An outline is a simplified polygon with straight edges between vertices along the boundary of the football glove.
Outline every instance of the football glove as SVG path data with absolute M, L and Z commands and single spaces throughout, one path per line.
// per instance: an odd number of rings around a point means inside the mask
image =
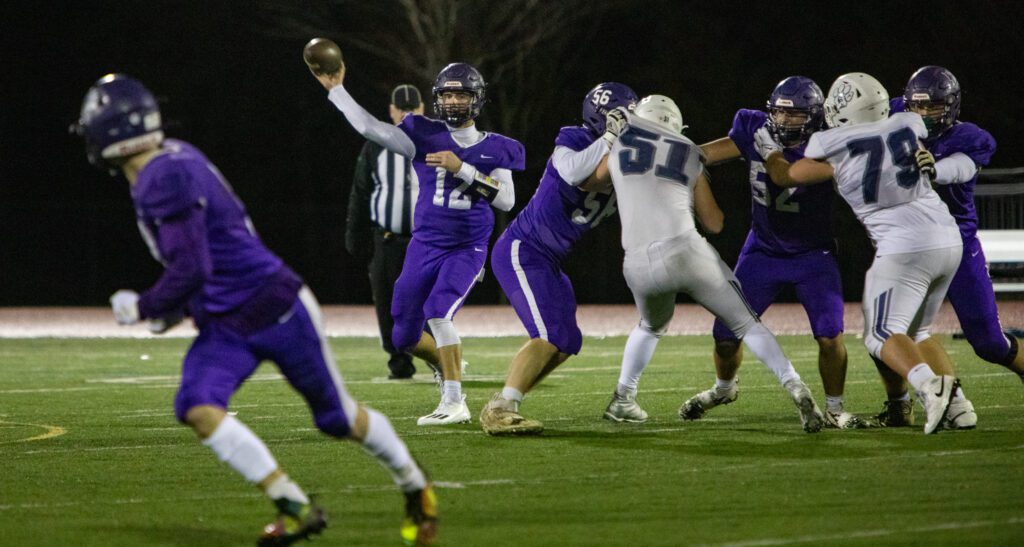
M 754 133 L 754 143 L 755 151 L 760 155 L 762 159 L 766 161 L 770 156 L 776 152 L 783 152 L 782 146 L 776 142 L 766 127 L 764 125 Z
M 621 134 L 625 132 L 628 127 L 628 122 L 626 116 L 627 110 L 622 107 L 618 107 L 608 112 L 606 116 L 605 132 L 602 137 L 610 147 Z
M 138 305 L 139 295 L 134 291 L 122 289 L 114 293 L 109 299 L 116 322 L 122 325 L 132 325 L 139 321 L 139 314 Z
M 924 148 L 919 148 L 915 153 L 915 161 L 921 172 L 928 176 L 930 181 L 934 182 L 936 178 L 936 171 L 934 155 Z

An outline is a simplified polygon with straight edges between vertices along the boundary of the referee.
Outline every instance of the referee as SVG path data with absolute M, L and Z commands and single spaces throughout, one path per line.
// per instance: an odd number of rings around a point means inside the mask
M 370 257 L 369 276 L 383 348 L 389 355 L 389 379 L 410 379 L 416 371 L 411 356 L 396 349 L 391 340 L 393 321 L 390 311 L 394 284 L 400 273 L 412 232 L 414 209 L 418 191 L 418 181 L 409 159 L 390 151 L 371 141 L 366 141 L 358 158 L 349 200 L 346 228 L 346 250 L 355 257 L 365 259 Z M 389 113 L 396 126 L 408 113 L 423 114 L 424 109 L 420 93 L 414 85 L 403 84 L 392 90 Z

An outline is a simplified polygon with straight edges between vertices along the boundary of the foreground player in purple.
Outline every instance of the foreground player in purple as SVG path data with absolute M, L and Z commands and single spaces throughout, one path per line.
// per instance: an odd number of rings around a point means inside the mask
M 433 412 L 418 419 L 418 425 L 442 425 L 466 422 L 472 419 L 461 390 L 461 342 L 452 320 L 473 287 L 482 277 L 494 218 L 491 206 L 507 212 L 515 205 L 512 171 L 525 168 L 525 150 L 519 142 L 502 135 L 478 131 L 474 121 L 485 101 L 485 82 L 477 70 L 466 63 L 452 63 L 437 75 L 433 88 L 435 114 L 441 119 L 432 119 L 419 115 L 407 115 L 397 127 L 374 118 L 351 97 L 343 85 L 345 74 L 344 64 L 335 74 L 314 75 L 329 92 L 329 98 L 360 135 L 412 160 L 419 183 L 412 238 L 400 276 L 395 285 L 391 311 L 395 322 L 392 340 L 395 347 L 432 363 L 439 363 L 443 374 L 442 399 Z
M 934 159 L 934 188 L 958 223 L 964 250 L 960 265 L 948 289 L 947 296 L 959 320 L 965 336 L 978 356 L 986 361 L 1004 366 L 1024 379 L 1024 353 L 1019 351 L 1019 339 L 1003 331 L 999 320 L 993 287 L 987 269 L 985 256 L 977 236 L 978 219 L 973 200 L 973 195 L 979 169 L 988 164 L 997 146 L 993 137 L 975 124 L 958 120 L 961 100 L 961 88 L 955 76 L 945 68 L 937 66 L 925 66 L 916 71 L 909 80 L 902 96 L 891 100 L 892 112 L 911 111 L 921 115 L 929 132 L 923 143 Z M 885 381 L 889 399 L 878 419 L 881 424 L 891 426 L 912 425 L 912 410 L 906 382 L 884 365 L 879 368 Z M 948 414 L 948 428 L 969 429 L 977 425 L 977 416 L 970 401 L 962 397 L 952 401 Z
M 432 543 L 436 529 L 436 498 L 426 476 L 383 415 L 358 403 L 347 392 L 323 333 L 319 304 L 299 276 L 264 246 L 256 234 L 243 206 L 216 167 L 196 148 L 185 142 L 164 138 L 159 108 L 150 92 L 137 80 L 115 73 L 101 78 L 86 94 L 76 131 L 84 138 L 89 162 L 127 178 L 140 230 L 154 257 L 166 267 L 158 282 L 141 294 L 124 289 L 110 297 L 115 319 L 125 325 L 148 319 L 152 332 L 163 333 L 187 313 L 192 316 L 199 333 L 184 359 L 181 385 L 174 402 L 176 418 L 191 427 L 206 446 L 248 481 L 260 487 L 278 508 L 278 518 L 264 529 L 259 545 L 286 545 L 320 532 L 327 524 L 323 511 L 285 474 L 263 442 L 239 420 L 226 412 L 231 396 L 265 359 L 274 362 L 293 388 L 305 398 L 318 428 L 332 437 L 357 441 L 387 469 L 406 496 L 406 514 L 401 533 L 422 543 Z
M 742 157 L 747 161 L 752 199 L 752 225 L 737 262 L 735 273 L 746 299 L 756 314 L 762 315 L 784 287 L 792 287 L 808 315 L 813 335 L 819 346 L 818 366 L 827 400 L 825 424 L 834 428 L 864 427 L 864 421 L 843 409 L 843 396 L 847 366 L 847 354 L 843 339 L 843 297 L 831 226 L 833 191 L 828 185 L 784 189 L 775 183 L 770 174 L 801 158 L 808 138 L 824 125 L 823 94 L 815 82 L 803 76 L 791 76 L 779 82 L 769 97 L 766 111 L 742 109 L 736 113 L 728 136 L 703 145 L 709 165 Z M 679 411 L 682 419 L 699 419 L 711 408 L 734 401 L 738 396 L 736 374 L 742 360 L 742 346 L 739 339 L 719 320 L 714 323 L 716 385 L 685 401 Z M 785 148 L 783 157 L 772 158 L 778 165 L 767 162 L 759 152 L 758 143 L 762 140 L 772 141 Z
M 633 108 L 638 97 L 629 87 L 619 83 L 607 82 L 598 85 L 586 95 L 583 105 L 583 126 L 562 127 L 555 141 L 555 147 L 536 192 L 524 209 L 516 217 L 495 244 L 491 259 L 492 270 L 531 338 L 512 359 L 503 391 L 493 396 L 480 415 L 481 427 L 490 434 L 538 434 L 544 429 L 541 422 L 520 416 L 518 408 L 525 395 L 534 385 L 581 348 L 582 335 L 576 321 L 575 295 L 569 279 L 560 266 L 580 237 L 616 211 L 614 194 L 611 188 L 599 189 L 589 179 L 617 136 L 620 127 L 605 127 L 605 118 L 608 112 L 619 106 Z

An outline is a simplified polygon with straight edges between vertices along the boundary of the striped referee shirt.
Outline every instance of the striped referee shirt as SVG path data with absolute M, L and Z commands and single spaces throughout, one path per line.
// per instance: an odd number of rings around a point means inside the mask
M 414 209 L 418 191 L 418 180 L 409 159 L 390 151 L 375 143 L 367 141 L 358 158 L 349 199 L 347 224 L 346 247 L 351 250 L 352 246 L 368 241 L 371 236 L 370 231 L 374 228 L 400 235 L 408 236 L 412 234 Z

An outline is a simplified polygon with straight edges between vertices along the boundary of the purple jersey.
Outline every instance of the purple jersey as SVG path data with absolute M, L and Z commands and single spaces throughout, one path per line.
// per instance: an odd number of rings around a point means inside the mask
M 526 242 L 556 262 L 562 261 L 570 252 L 576 241 L 605 218 L 616 212 L 614 192 L 587 192 L 571 185 L 562 178 L 549 157 L 544 174 L 534 195 L 526 206 L 515 218 L 505 231 L 515 238 Z M 595 141 L 595 137 L 585 127 L 562 127 L 554 144 L 578 151 L 583 150 Z
M 963 153 L 972 159 L 979 167 L 987 165 L 995 151 L 996 144 L 991 134 L 972 123 L 956 122 L 952 127 L 944 132 L 936 139 L 925 143 L 926 147 L 934 156 L 936 161 L 957 153 Z M 934 185 L 935 190 L 948 207 L 959 227 L 962 238 L 966 241 L 976 236 L 978 220 L 973 197 L 977 176 L 963 183 L 943 185 Z M 897 97 L 890 100 L 891 112 L 901 112 L 905 110 L 904 97 Z
M 250 302 L 283 268 L 283 262 L 265 247 L 256 234 L 243 206 L 217 168 L 198 150 L 190 144 L 176 140 L 165 140 L 162 152 L 145 165 L 131 189 L 140 231 L 155 258 L 167 267 L 161 279 L 140 298 L 140 310 L 144 317 L 158 317 L 188 305 L 194 316 L 227 314 Z M 301 283 L 290 282 L 296 291 Z
M 752 196 L 752 227 L 744 248 L 756 249 L 774 256 L 792 256 L 812 251 L 829 250 L 834 247 L 831 225 L 833 191 L 830 185 L 815 185 L 791 188 L 781 188 L 772 182 L 765 169 L 764 161 L 756 151 L 754 144 L 754 134 L 766 123 L 767 115 L 764 111 L 741 109 L 736 114 L 728 136 L 736 145 L 747 162 Z M 802 158 L 805 145 L 795 148 L 784 148 L 784 158 L 791 163 Z
M 525 167 L 525 149 L 518 141 L 493 133 L 485 133 L 481 141 L 464 149 L 453 140 L 446 123 L 417 115 L 407 115 L 398 127 L 414 142 L 416 152 L 412 162 L 419 180 L 419 192 L 415 209 L 413 237 L 422 242 L 438 247 L 447 248 L 469 245 L 487 245 L 493 228 L 494 218 L 489 202 L 466 192 L 469 185 L 446 170 L 429 166 L 425 162 L 425 154 L 443 151 L 452 151 L 463 161 L 473 165 L 480 173 L 489 174 L 497 168 L 522 171 Z

